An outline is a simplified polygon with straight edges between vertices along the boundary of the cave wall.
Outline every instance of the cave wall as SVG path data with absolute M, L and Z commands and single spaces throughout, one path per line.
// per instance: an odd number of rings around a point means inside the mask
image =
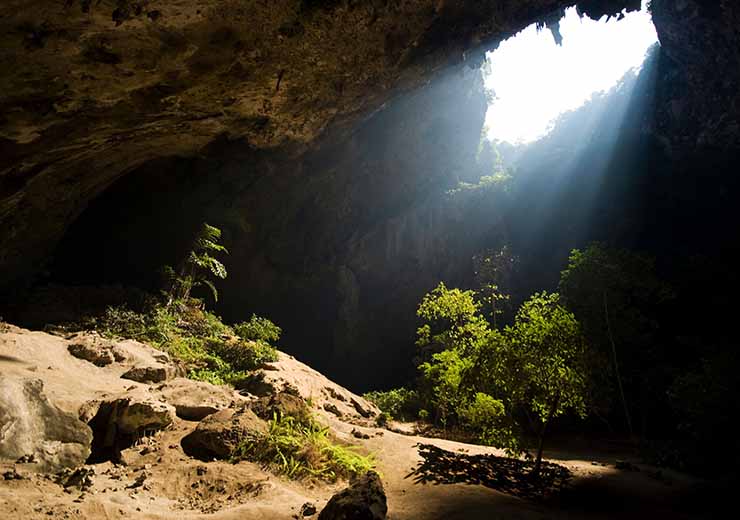
M 740 94 L 738 90 L 740 83 L 740 4 L 729 0 L 712 1 L 702 0 L 653 0 L 651 4 L 654 22 L 660 40 L 663 57 L 659 79 L 656 84 L 658 100 L 652 133 L 660 137 L 665 147 L 676 160 L 699 153 L 725 153 L 740 150 Z

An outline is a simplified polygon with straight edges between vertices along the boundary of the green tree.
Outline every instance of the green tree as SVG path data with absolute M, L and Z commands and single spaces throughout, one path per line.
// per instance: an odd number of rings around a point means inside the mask
M 504 331 L 508 341 L 500 343 L 498 351 L 500 378 L 506 381 L 513 404 L 520 406 L 538 423 L 537 436 L 537 453 L 533 472 L 536 476 L 540 470 L 544 443 L 548 427 L 553 419 L 567 412 L 572 412 L 584 417 L 586 412 L 586 402 L 589 394 L 590 374 L 589 352 L 580 325 L 573 314 L 560 304 L 559 294 L 536 293 L 519 308 L 513 325 Z
M 595 243 L 582 250 L 575 249 L 571 252 L 567 268 L 561 272 L 559 290 L 565 304 L 577 317 L 583 325 L 584 333 L 595 348 L 608 356 L 607 371 L 616 385 L 628 431 L 632 437 L 634 428 L 630 409 L 634 407 L 634 401 L 640 401 L 643 435 L 646 429 L 648 403 L 654 399 L 654 389 L 650 381 L 659 379 L 646 368 L 660 366 L 659 352 L 656 348 L 658 327 L 656 311 L 660 304 L 671 297 L 671 290 L 655 276 L 654 260 L 650 257 L 625 250 L 608 248 L 602 244 Z M 609 389 L 609 383 L 605 383 L 599 387 Z M 602 395 L 601 400 L 608 401 L 608 395 Z
M 464 353 L 468 352 L 483 340 L 490 331 L 488 324 L 480 313 L 480 305 L 476 300 L 476 293 L 470 290 L 465 291 L 455 288 L 450 290 L 441 282 L 434 290 L 424 296 L 417 310 L 417 316 L 422 320 L 423 324 L 417 331 L 417 346 L 423 354 L 455 349 Z
M 218 292 L 211 278 L 226 279 L 227 271 L 224 265 L 212 255 L 220 253 L 228 253 L 227 249 L 218 243 L 221 238 L 221 230 L 204 222 L 193 241 L 191 249 L 177 271 L 170 266 L 165 266 L 164 270 L 169 286 L 166 292 L 168 302 L 167 307 L 175 301 L 187 300 L 193 287 L 204 286 L 208 287 L 216 301 L 218 300 Z
M 450 420 L 456 418 L 458 409 L 469 399 L 472 388 L 464 381 L 473 364 L 473 354 L 485 341 L 491 331 L 485 318 L 479 313 L 480 305 L 476 300 L 474 291 L 463 291 L 459 289 L 449 289 L 441 282 L 437 287 L 423 298 L 416 313 L 424 323 L 417 331 L 417 342 L 421 355 L 420 370 L 422 375 L 420 392 L 433 407 L 436 419 L 446 426 Z

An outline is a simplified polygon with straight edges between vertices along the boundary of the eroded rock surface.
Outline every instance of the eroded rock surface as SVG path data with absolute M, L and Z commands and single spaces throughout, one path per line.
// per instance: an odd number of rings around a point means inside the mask
M 110 346 L 88 343 L 76 342 L 68 345 L 68 350 L 73 356 L 90 362 L 97 366 L 105 366 L 117 361 Z
M 93 430 L 94 438 L 92 445 L 91 461 L 115 460 L 120 452 L 131 445 L 138 438 L 166 428 L 172 424 L 176 416 L 175 407 L 158 400 L 145 388 L 136 388 L 123 395 L 99 401 L 95 400 L 84 405 L 80 411 L 80 418 L 88 423 Z
M 177 378 L 156 387 L 156 393 L 162 400 L 175 407 L 177 416 L 186 420 L 199 421 L 209 415 L 244 402 L 244 398 L 226 386 L 216 386 L 208 383 L 181 378 Z
M 26 457 L 37 462 L 40 469 L 55 471 L 64 468 L 73 468 L 83 464 L 89 455 L 92 439 L 92 433 L 89 427 L 77 418 L 50 403 L 44 392 L 44 385 L 40 379 L 22 378 L 0 373 L 0 458 L 15 460 Z
M 175 366 L 159 363 L 150 365 L 136 366 L 121 375 L 122 378 L 143 383 L 159 383 L 175 377 L 185 375 L 182 371 L 178 370 Z

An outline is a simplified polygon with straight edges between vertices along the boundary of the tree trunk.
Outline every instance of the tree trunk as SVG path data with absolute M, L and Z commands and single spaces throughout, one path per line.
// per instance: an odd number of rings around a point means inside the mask
M 544 422 L 540 431 L 538 442 L 538 450 L 535 465 L 532 471 L 532 477 L 538 477 L 541 469 L 542 457 L 544 445 L 544 441 L 547 428 L 557 409 L 559 402 L 559 394 L 557 394 L 549 410 L 547 420 Z
M 614 368 L 621 399 L 623 406 L 629 433 L 631 440 L 634 436 L 631 418 L 625 396 L 618 364 L 616 348 L 611 329 L 608 309 L 607 296 L 606 290 L 604 291 L 603 296 L 605 317 L 606 321 L 608 335 L 611 343 Z

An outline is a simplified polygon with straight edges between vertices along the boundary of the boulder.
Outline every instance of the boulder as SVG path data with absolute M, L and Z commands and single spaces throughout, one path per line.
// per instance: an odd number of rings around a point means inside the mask
M 111 364 L 116 360 L 110 343 L 96 334 L 80 334 L 75 337 L 73 342 L 68 347 L 68 352 L 75 357 L 81 359 L 88 361 L 98 366 L 105 366 Z
M 310 421 L 311 415 L 310 411 L 306 403 L 302 398 L 287 392 L 281 392 L 274 395 L 262 397 L 258 399 L 251 404 L 251 408 L 257 416 L 265 420 L 271 420 L 275 415 L 290 416 L 301 422 L 306 423 Z
M 186 454 L 204 461 L 211 460 L 215 458 L 222 459 L 229 458 L 240 443 L 251 439 L 255 439 L 267 433 L 268 429 L 266 422 L 259 418 L 247 407 L 238 409 L 225 409 L 208 416 L 199 423 L 195 430 L 183 438 L 181 442 L 182 447 Z
M 166 353 L 154 348 L 147 344 L 129 339 L 116 342 L 112 347 L 113 354 L 118 362 L 123 362 L 132 366 L 153 364 L 158 363 L 171 364 L 170 356 Z
M 176 378 L 161 385 L 156 388 L 157 394 L 162 401 L 174 406 L 178 417 L 188 420 L 199 421 L 209 415 L 230 407 L 234 406 L 236 402 L 246 400 L 227 387 L 213 385 L 209 383 L 182 378 Z
M 375 471 L 369 471 L 364 475 L 351 482 L 348 487 L 332 496 L 332 497 L 319 515 L 319 520 L 385 520 L 387 512 L 387 504 L 385 492 L 379 476 Z
M 45 471 L 57 471 L 63 468 L 73 468 L 84 464 L 90 453 L 93 435 L 89 427 L 73 415 L 63 411 L 48 401 L 43 389 L 43 382 L 38 379 L 30 379 L 0 374 L 0 457 L 15 460 L 28 456 L 38 464 L 38 468 Z
M 149 365 L 135 366 L 120 376 L 121 378 L 143 383 L 157 383 L 168 380 L 180 375 L 175 366 L 158 363 Z
M 83 420 L 88 419 L 94 435 L 90 462 L 99 462 L 107 460 L 117 460 L 121 451 L 132 445 L 135 440 L 152 432 L 166 428 L 174 421 L 176 414 L 173 406 L 157 400 L 140 388 L 132 392 L 109 400 L 89 402 L 81 408 L 80 415 Z

